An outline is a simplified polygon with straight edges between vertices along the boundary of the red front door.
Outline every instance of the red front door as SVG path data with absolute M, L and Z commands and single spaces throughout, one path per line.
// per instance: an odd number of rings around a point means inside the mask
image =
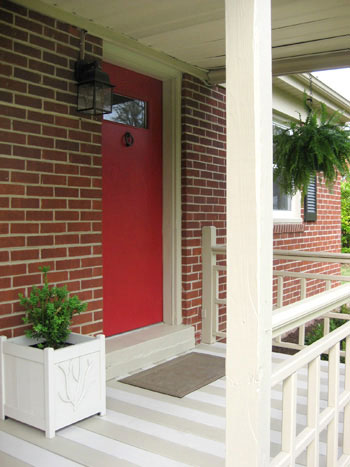
M 162 83 L 152 78 L 106 63 L 103 69 L 109 74 L 111 82 L 115 84 L 114 113 L 105 116 L 102 126 L 103 182 L 103 245 L 104 331 L 106 335 L 112 335 L 159 322 L 163 320 L 162 236 Z

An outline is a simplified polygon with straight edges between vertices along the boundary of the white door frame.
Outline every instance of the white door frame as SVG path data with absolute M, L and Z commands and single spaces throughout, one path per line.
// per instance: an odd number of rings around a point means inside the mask
M 181 292 L 181 170 L 181 93 L 182 73 L 172 67 L 158 62 L 152 58 L 117 46 L 112 43 L 104 41 L 104 61 L 119 66 L 147 75 L 162 81 L 163 85 L 163 133 L 162 137 L 163 143 L 163 268 L 163 320 L 165 324 L 174 325 L 182 324 Z

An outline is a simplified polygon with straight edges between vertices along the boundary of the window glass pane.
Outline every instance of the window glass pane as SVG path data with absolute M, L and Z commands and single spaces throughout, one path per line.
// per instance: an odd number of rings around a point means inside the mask
M 284 210 L 291 211 L 292 207 L 291 199 L 292 200 L 291 196 L 286 194 L 282 191 L 280 186 L 278 180 L 273 182 L 273 210 Z M 284 129 L 273 123 L 273 135 L 277 134 Z M 273 163 L 273 168 L 277 167 Z M 275 150 L 275 145 L 273 149 Z
M 138 128 L 147 128 L 147 103 L 143 101 L 136 99 L 116 94 L 113 94 L 112 101 L 112 113 L 108 114 L 104 114 L 103 118 L 110 121 L 127 125 L 132 126 Z

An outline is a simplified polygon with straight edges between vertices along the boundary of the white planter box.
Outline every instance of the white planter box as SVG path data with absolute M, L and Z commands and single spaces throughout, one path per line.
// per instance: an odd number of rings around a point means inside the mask
M 0 415 L 2 420 L 7 416 L 45 431 L 47 437 L 51 438 L 55 436 L 55 431 L 61 428 L 98 413 L 104 415 L 106 410 L 105 345 L 105 339 L 103 335 L 93 337 L 72 333 L 66 341 L 75 344 L 61 349 L 54 350 L 50 347 L 45 350 L 29 347 L 36 342 L 24 336 L 7 339 L 3 336 L 0 337 Z

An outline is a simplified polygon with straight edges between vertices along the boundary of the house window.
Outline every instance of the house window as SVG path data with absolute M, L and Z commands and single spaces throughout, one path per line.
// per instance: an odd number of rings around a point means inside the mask
M 301 201 L 301 196 L 299 192 L 294 196 L 288 195 L 283 192 L 277 180 L 273 182 L 273 213 L 274 223 L 298 223 L 302 222 L 300 205 Z M 273 133 L 275 136 L 279 132 L 286 128 L 282 125 L 274 122 L 273 125 Z

